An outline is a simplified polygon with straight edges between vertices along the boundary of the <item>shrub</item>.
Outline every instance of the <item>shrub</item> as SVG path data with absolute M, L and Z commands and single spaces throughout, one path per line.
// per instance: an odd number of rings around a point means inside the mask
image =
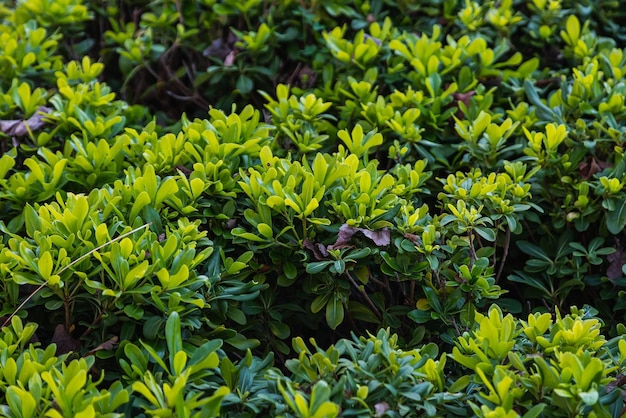
M 624 34 L 619 3 L 608 1 L 584 5 L 566 0 L 535 1 L 325 2 L 85 2 L 24 2 L 0 7 L 0 231 L 0 293 L 4 348 L 0 405 L 6 416 L 351 416 L 616 416 L 622 410 L 625 260 L 623 242 L 626 213 L 624 142 Z

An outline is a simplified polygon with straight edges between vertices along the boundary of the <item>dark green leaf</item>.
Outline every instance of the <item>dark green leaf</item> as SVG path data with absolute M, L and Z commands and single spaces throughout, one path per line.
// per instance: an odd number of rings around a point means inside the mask
M 342 324 L 344 317 L 344 307 L 339 293 L 335 292 L 330 299 L 326 307 L 326 319 L 327 323 L 332 330 L 336 329 L 338 325 Z
M 254 83 L 252 79 L 247 76 L 243 74 L 241 74 L 238 78 L 236 82 L 236 87 L 242 95 L 246 95 L 250 93 L 254 87 Z
M 611 211 L 607 214 L 606 220 L 606 224 L 607 228 L 612 234 L 616 235 L 620 234 L 626 225 L 626 197 L 617 202 L 615 210 Z

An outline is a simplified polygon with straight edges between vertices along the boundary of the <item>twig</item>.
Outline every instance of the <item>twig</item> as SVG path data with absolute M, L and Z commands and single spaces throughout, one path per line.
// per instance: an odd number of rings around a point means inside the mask
M 477 257 L 475 249 L 473 240 L 474 238 L 472 229 L 469 229 L 469 243 L 470 257 L 469 266 L 471 270 L 471 268 L 476 260 L 477 260 Z
M 511 233 L 510 227 L 508 227 L 506 231 L 504 246 L 504 250 L 498 271 L 495 280 L 496 285 L 498 283 L 503 271 L 505 263 L 506 260 L 508 255 L 510 243 L 510 239 Z
M 361 288 L 351 276 L 347 270 L 346 269 L 345 273 L 351 283 L 361 294 L 378 319 L 380 320 L 382 319 L 382 315 L 381 314 L 376 307 L 363 288 Z
M 105 247 L 110 244 L 126 237 L 142 229 L 150 226 L 152 222 L 148 222 L 150 223 L 145 224 L 119 236 L 91 250 L 85 254 L 76 259 L 64 267 L 60 270 L 54 275 L 59 275 L 72 266 L 78 263 L 92 254 L 97 251 Z M 22 309 L 24 305 L 30 301 L 36 294 L 48 284 L 48 281 L 46 280 L 29 295 L 13 312 L 5 321 L 2 325 L 2 329 L 3 328 L 8 325 L 13 316 Z

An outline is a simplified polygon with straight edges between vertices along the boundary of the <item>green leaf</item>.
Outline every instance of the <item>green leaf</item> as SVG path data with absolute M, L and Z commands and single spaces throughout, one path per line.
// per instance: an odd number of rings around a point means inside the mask
M 326 306 L 326 319 L 327 323 L 331 329 L 335 330 L 343 321 L 344 317 L 344 307 L 339 293 L 335 291 Z
M 545 403 L 541 403 L 539 404 L 534 406 L 524 414 L 522 418 L 535 418 L 539 417 L 547 405 Z
M 149 266 L 148 260 L 144 260 L 143 262 L 136 266 L 127 273 L 123 281 L 123 290 L 130 290 L 137 281 L 143 278 Z
M 237 308 L 230 306 L 227 312 L 227 316 L 238 324 L 243 325 L 245 325 L 247 321 L 246 314 L 245 316 L 244 312 Z
M 478 116 L 473 122 L 473 140 L 477 140 L 482 134 L 491 122 L 491 117 L 488 113 L 481 110 Z
M 216 339 L 214 340 L 209 340 L 196 349 L 194 351 L 188 363 L 188 368 L 192 368 L 193 372 L 208 368 L 216 368 L 219 362 L 219 358 L 215 352 L 223 345 L 222 340 Z
M 530 286 L 541 291 L 546 295 L 549 296 L 550 292 L 545 285 L 538 280 L 516 270 L 515 274 L 508 276 L 508 280 Z
M 140 320 L 143 318 L 144 310 L 142 307 L 134 304 L 128 304 L 124 306 L 124 313 L 129 317 L 133 319 Z
M 551 259 L 543 249 L 536 245 L 530 243 L 526 241 L 517 241 L 516 244 L 521 251 L 528 255 L 551 262 L 553 261 Z
M 562 123 L 561 118 L 551 109 L 542 102 L 540 98 L 532 81 L 527 78 L 524 82 L 524 91 L 527 97 L 529 102 L 536 106 L 537 110 L 536 111 L 537 116 L 542 120 L 547 121 L 553 121 L 555 120 Z
M 12 169 L 15 164 L 15 159 L 7 153 L 0 158 L 0 179 L 3 179 L 9 171 L 10 170 Z
M 313 262 L 306 265 L 306 272 L 310 274 L 315 274 L 319 273 L 325 269 L 330 265 L 334 263 L 333 262 L 328 260 L 326 261 Z
M 569 36 L 569 40 L 572 46 L 576 45 L 577 42 L 580 36 L 580 23 L 576 15 L 572 14 L 567 18 L 566 25 L 567 35 Z
M 587 405 L 591 406 L 596 404 L 597 403 L 599 399 L 599 395 L 597 390 L 593 389 L 587 392 L 581 392 L 578 394 L 583 402 Z M 587 373 L 587 371 L 584 372 Z
M 352 318 L 360 321 L 364 321 L 372 323 L 378 323 L 379 321 L 375 314 L 374 314 L 370 308 L 361 303 L 356 301 L 350 300 L 348 303 L 348 309 Z
M 225 396 L 229 394 L 230 390 L 226 387 L 222 386 L 215 391 L 209 398 L 208 402 L 204 405 L 201 412 L 199 416 L 209 417 L 218 416 L 220 415 L 221 404 Z
M 291 331 L 288 325 L 284 323 L 280 322 L 272 321 L 269 324 L 270 331 L 278 338 L 283 340 L 289 337 Z
M 164 370 L 166 371 L 168 370 L 167 366 L 163 360 L 161 355 L 150 345 L 140 340 L 141 344 L 148 353 L 153 360 Z
M 26 230 L 27 235 L 32 238 L 34 238 L 35 231 L 41 231 L 41 220 L 36 210 L 28 203 L 24 208 L 23 212 Z
M 46 251 L 41 256 L 37 262 L 38 266 L 39 273 L 44 280 L 49 280 L 52 272 L 53 267 L 53 263 L 52 256 L 50 252 Z
M 283 272 L 288 279 L 293 280 L 296 278 L 298 270 L 297 270 L 296 266 L 292 263 L 287 261 L 283 263 Z
M 330 299 L 331 295 L 330 293 L 326 293 L 328 294 L 319 295 L 312 301 L 311 306 L 311 310 L 314 314 L 318 312 L 327 304 L 329 299 Z
M 155 208 L 150 205 L 144 207 L 143 212 L 143 216 L 146 223 L 150 223 L 150 229 L 158 235 L 164 233 L 164 230 L 161 217 L 159 213 Z
M 138 368 L 140 373 L 144 373 L 147 371 L 148 359 L 136 345 L 129 343 L 124 346 L 124 353 L 128 358 L 133 366 Z
M 182 350 L 182 339 L 180 318 L 179 313 L 175 311 L 171 312 L 166 322 L 166 339 L 171 365 L 173 371 L 173 358 L 176 353 Z
M 166 199 L 170 196 L 175 194 L 178 190 L 178 185 L 173 177 L 168 178 L 160 184 L 158 191 L 156 195 L 154 204 L 155 206 L 159 205 Z
M 257 236 L 251 233 L 245 231 L 243 228 L 237 227 L 232 230 L 232 235 L 249 241 L 258 242 L 266 242 L 266 239 Z
M 616 205 L 615 210 L 611 211 L 607 214 L 606 220 L 606 224 L 607 228 L 612 234 L 617 235 L 621 233 L 626 225 L 626 198 L 622 198 Z
M 254 87 L 254 83 L 252 79 L 247 76 L 243 74 L 241 74 L 238 78 L 236 82 L 236 87 L 239 91 L 240 94 L 245 95 L 249 94 L 252 90 Z
M 141 191 L 137 196 L 133 205 L 132 206 L 128 220 L 132 223 L 139 214 L 142 209 L 146 206 L 151 203 L 150 195 L 145 191 Z
M 430 311 L 425 311 L 417 309 L 413 309 L 415 310 L 410 311 L 407 315 L 410 319 L 419 324 L 425 323 L 431 320 L 432 320 L 432 315 L 431 317 Z
M 311 393 L 310 404 L 310 410 L 311 418 L 332 418 L 336 417 L 339 411 L 339 407 L 328 400 L 330 396 L 330 388 L 325 381 L 321 380 L 315 384 Z
M 262 236 L 269 239 L 273 239 L 273 230 L 271 226 L 265 223 L 260 223 L 257 225 L 257 229 Z
M 477 234 L 488 241 L 493 242 L 495 241 L 496 237 L 495 233 L 493 229 L 484 227 L 477 226 L 473 228 Z
M 175 355 L 171 356 L 172 355 L 169 356 L 173 357 L 172 367 L 172 371 L 173 375 L 178 376 L 183 372 L 187 363 L 187 354 L 183 351 L 178 351 Z
M 465 389 L 471 382 L 474 376 L 470 375 L 465 375 L 456 380 L 449 388 L 448 391 L 452 393 L 459 392 Z
M 439 297 L 434 289 L 428 286 L 424 286 L 423 288 L 424 292 L 429 304 L 434 311 L 438 313 L 443 313 L 443 310 Z

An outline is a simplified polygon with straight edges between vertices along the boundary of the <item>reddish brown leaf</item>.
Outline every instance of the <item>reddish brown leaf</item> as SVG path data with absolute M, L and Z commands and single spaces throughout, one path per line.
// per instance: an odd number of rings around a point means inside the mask
M 614 381 L 608 384 L 607 383 L 606 389 L 607 393 L 611 392 L 613 390 L 618 387 L 622 387 L 622 386 L 626 385 L 626 376 L 622 373 L 621 373 L 616 376 Z
M 117 336 L 113 336 L 108 340 L 102 343 L 93 349 L 87 352 L 85 355 L 91 355 L 97 352 L 98 351 L 106 350 L 108 351 L 113 349 L 117 343 L 119 339 Z
M 588 159 L 580 163 L 578 167 L 579 172 L 585 181 L 590 178 L 595 174 L 602 171 L 607 168 L 611 166 L 611 164 L 607 162 L 597 160 L 593 157 L 591 155 Z
M 613 280 L 619 278 L 623 276 L 622 266 L 626 263 L 626 249 L 621 245 L 619 240 L 615 240 L 617 241 L 615 246 L 616 252 L 612 253 L 607 256 L 607 260 L 609 263 L 606 274 L 609 279 Z
M 472 90 L 466 93 L 455 93 L 453 94 L 453 98 L 458 101 L 463 102 L 465 106 L 469 107 L 470 105 L 470 101 L 471 97 L 475 94 L 475 90 Z
M 376 403 L 374 406 L 376 414 L 376 417 L 382 417 L 390 408 L 389 404 L 388 403 L 383 401 L 383 402 Z
M 327 249 L 335 249 L 349 247 L 349 242 L 353 235 L 360 232 L 372 241 L 378 246 L 386 246 L 390 244 L 390 231 L 386 228 L 377 231 L 373 231 L 363 228 L 358 228 L 352 227 L 347 224 L 343 224 L 339 230 L 337 241 Z
M 46 123 L 44 119 L 46 115 L 52 111 L 52 109 L 41 105 L 32 116 L 26 120 L 0 120 L 0 131 L 10 136 L 17 137 L 26 136 L 30 131 L 33 132 L 41 129 Z
M 217 57 L 221 59 L 225 59 L 226 57 L 232 50 L 231 46 L 226 42 L 220 38 L 213 40 L 213 42 L 203 51 L 203 55 L 207 57 Z
M 237 55 L 235 51 L 233 50 L 225 57 L 224 62 L 224 67 L 228 67 L 234 65 L 236 55 Z
M 581 174 L 582 178 L 586 180 L 593 176 L 597 172 L 601 171 L 599 166 L 593 157 L 589 157 L 586 161 L 581 162 L 578 167 L 579 173 Z
M 325 260 L 328 256 L 328 252 L 326 248 L 323 244 L 318 243 L 316 244 L 310 241 L 308 238 L 303 241 L 303 246 L 308 249 L 312 251 L 315 258 L 318 261 Z
M 417 245 L 420 241 L 420 237 L 418 235 L 409 233 L 405 233 L 404 236 L 406 238 L 412 242 L 412 243 Z
M 347 247 L 349 242 L 352 237 L 359 229 L 352 227 L 347 224 L 343 224 L 340 228 L 338 233 L 338 237 L 336 241 L 333 245 L 328 248 L 331 249 L 335 249 Z
M 390 245 L 390 238 L 391 240 L 390 231 L 386 228 L 381 230 L 373 231 L 361 228 L 358 228 L 358 230 L 375 243 L 378 247 Z

